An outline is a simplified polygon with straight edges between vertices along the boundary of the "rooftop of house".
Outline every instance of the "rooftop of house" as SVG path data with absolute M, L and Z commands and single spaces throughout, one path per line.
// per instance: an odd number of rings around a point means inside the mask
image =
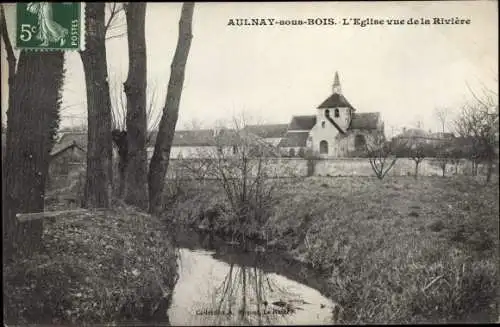
M 265 138 L 278 138 L 283 137 L 286 133 L 288 129 L 288 124 L 268 124 L 264 125 L 247 125 L 244 129 L 260 137 Z
M 70 131 L 72 132 L 64 132 L 59 134 L 54 145 L 52 149 L 51 154 L 60 152 L 60 151 L 69 147 L 76 143 L 80 148 L 85 149 L 87 148 L 88 136 L 86 131 L 82 132 L 76 132 Z
M 59 147 L 55 150 L 52 150 L 51 153 L 51 157 L 55 157 L 62 153 L 63 153 L 67 150 L 72 148 L 76 148 L 83 152 L 86 152 L 86 150 L 80 145 L 75 142 L 77 141 L 74 141 L 74 142 L 63 147 Z
M 227 129 L 212 129 L 190 130 L 183 130 L 175 131 L 174 138 L 171 146 L 181 147 L 184 146 L 228 146 L 237 145 L 250 142 L 257 143 L 263 143 L 260 137 L 246 130 L 242 130 L 240 131 L 232 129 Z M 150 135 L 148 145 L 148 147 L 154 147 L 157 137 L 158 131 L 153 131 Z

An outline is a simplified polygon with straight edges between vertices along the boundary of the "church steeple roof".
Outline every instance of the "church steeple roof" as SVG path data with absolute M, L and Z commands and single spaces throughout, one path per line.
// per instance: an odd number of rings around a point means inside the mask
M 318 108 L 320 109 L 327 108 L 346 107 L 355 110 L 352 106 L 342 94 L 341 89 L 340 81 L 338 72 L 335 73 L 335 74 L 333 86 L 332 91 L 332 95 L 325 100 Z
M 338 73 L 336 70 L 335 74 L 333 86 L 333 93 L 337 93 L 341 94 L 341 86 Z

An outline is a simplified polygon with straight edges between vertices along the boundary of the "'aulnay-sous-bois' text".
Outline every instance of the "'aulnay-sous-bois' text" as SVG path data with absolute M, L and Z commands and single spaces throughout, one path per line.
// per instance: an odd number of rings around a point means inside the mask
M 326 26 L 333 25 L 350 26 L 348 25 L 363 27 L 369 26 L 396 25 L 467 25 L 471 24 L 471 20 L 467 18 L 454 17 L 410 18 L 401 19 L 399 18 L 387 18 L 383 19 L 375 18 L 342 18 L 338 20 L 334 18 L 317 18 L 295 19 L 260 18 L 233 18 L 229 19 L 227 25 L 230 26 L 286 26 L 290 25 L 319 26 L 323 25 Z

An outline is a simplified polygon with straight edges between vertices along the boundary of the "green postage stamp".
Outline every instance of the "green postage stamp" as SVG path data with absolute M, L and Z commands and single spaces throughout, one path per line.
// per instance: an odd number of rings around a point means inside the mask
M 84 3 L 76 2 L 31 2 L 27 3 L 17 3 L 16 40 L 16 47 L 19 49 L 44 50 L 84 50 L 84 29 L 85 25 L 84 14 Z

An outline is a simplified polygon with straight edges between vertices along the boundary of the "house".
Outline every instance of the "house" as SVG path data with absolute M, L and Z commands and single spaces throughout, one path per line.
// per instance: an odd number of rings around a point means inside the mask
M 322 158 L 343 157 L 348 156 L 352 153 L 364 150 L 366 144 L 384 131 L 384 125 L 378 112 L 360 113 L 353 107 L 342 93 L 338 72 L 336 72 L 332 89 L 332 94 L 323 101 L 316 109 L 315 115 L 293 116 L 288 126 L 287 132 L 278 145 L 281 150 L 293 156 L 308 150 Z
M 69 186 L 74 181 L 74 177 L 79 175 L 86 163 L 86 149 L 79 144 L 73 135 L 69 135 L 71 137 L 65 136 L 63 142 L 59 142 L 55 144 L 50 154 L 48 186 L 49 189 L 65 187 Z
M 226 157 L 237 155 L 244 146 L 246 150 L 255 150 L 265 156 L 279 156 L 278 152 L 276 148 L 262 138 L 244 129 L 239 131 L 232 129 L 224 128 L 220 129 L 184 130 L 175 131 L 170 153 L 170 158 L 182 159 L 195 158 L 213 158 L 218 154 L 222 154 Z M 152 157 L 158 131 L 153 131 L 149 138 L 147 147 L 148 159 Z
M 452 141 L 456 138 L 452 133 L 436 132 L 437 133 L 427 132 L 418 128 L 403 128 L 403 132 L 393 137 L 392 140 L 398 144 L 411 144 L 412 146 L 428 144 L 426 145 L 436 145 L 441 144 L 446 141 Z

